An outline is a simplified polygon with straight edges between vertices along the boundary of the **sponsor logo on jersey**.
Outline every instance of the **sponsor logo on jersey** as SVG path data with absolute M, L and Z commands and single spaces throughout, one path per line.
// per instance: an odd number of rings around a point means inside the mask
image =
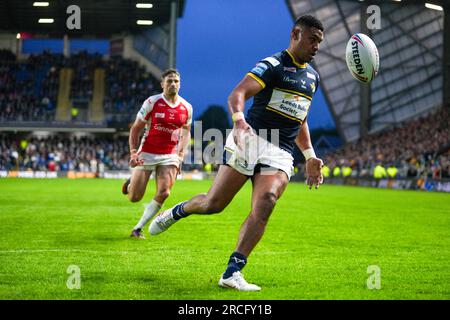
M 284 67 L 283 69 L 284 71 L 288 71 L 291 72 L 296 73 L 297 69 L 296 67 Z
M 292 79 L 288 76 L 284 76 L 283 79 L 283 81 L 289 83 L 294 84 L 298 83 L 298 80 Z
M 175 119 L 175 115 L 174 115 L 176 111 L 174 109 L 168 108 L 167 111 L 169 119 L 169 120 L 173 120 Z
M 268 66 L 264 63 L 259 63 L 250 71 L 261 77 L 263 74 L 268 68 Z
M 165 127 L 160 124 L 156 123 L 153 127 L 155 130 L 171 134 L 176 130 Z
M 301 105 L 301 103 L 292 100 L 284 99 L 283 99 L 280 106 L 280 109 L 287 111 L 292 114 L 297 114 L 298 112 L 298 110 L 305 112 L 309 111 L 308 110 L 308 109 Z M 295 100 L 298 100 L 296 97 Z
M 311 101 L 303 96 L 274 89 L 272 95 L 271 99 L 268 106 L 271 110 L 286 116 L 288 118 L 293 119 L 297 119 L 303 122 L 307 115 L 311 102 Z
M 161 102 L 160 102 L 156 104 L 158 105 L 156 106 L 161 107 L 165 107 L 165 104 Z
M 165 117 L 165 113 L 155 113 L 155 118 L 164 118 Z
M 305 80 L 301 80 L 301 87 L 304 89 L 306 89 L 306 81 Z
M 261 61 L 265 61 L 272 65 L 274 67 L 275 67 L 281 63 L 276 59 L 272 57 L 268 57 L 264 59 Z
M 307 72 L 307 77 L 313 80 L 316 80 L 316 76 L 313 74 L 309 72 Z
M 310 82 L 310 87 L 313 93 L 314 93 L 316 89 L 315 84 L 313 81 L 311 84 Z

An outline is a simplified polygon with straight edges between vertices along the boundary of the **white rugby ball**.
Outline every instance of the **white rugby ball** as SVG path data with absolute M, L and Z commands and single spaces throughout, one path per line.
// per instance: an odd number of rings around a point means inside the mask
M 374 42 L 367 35 L 360 33 L 356 33 L 348 41 L 346 49 L 346 62 L 351 75 L 358 81 L 366 84 L 370 83 L 377 74 L 379 70 L 379 57 L 377 48 Z

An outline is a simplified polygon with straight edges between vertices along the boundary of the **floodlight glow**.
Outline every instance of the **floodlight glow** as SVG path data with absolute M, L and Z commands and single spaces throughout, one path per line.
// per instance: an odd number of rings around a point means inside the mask
M 38 23 L 53 23 L 54 21 L 54 19 L 50 18 L 40 18 L 38 21 Z
M 19 32 L 18 34 L 17 32 L 16 39 L 20 39 L 21 38 L 21 34 Z
M 149 3 L 137 3 L 136 6 L 136 8 L 144 9 L 148 9 L 153 7 L 153 4 Z
M 49 6 L 49 2 L 35 2 L 34 1 L 33 6 L 38 7 L 45 7 Z
M 138 20 L 135 22 L 139 25 L 152 25 L 153 23 L 153 21 L 151 20 Z
M 425 7 L 426 7 L 430 9 L 441 11 L 443 11 L 443 8 L 440 6 L 429 3 L 425 3 Z

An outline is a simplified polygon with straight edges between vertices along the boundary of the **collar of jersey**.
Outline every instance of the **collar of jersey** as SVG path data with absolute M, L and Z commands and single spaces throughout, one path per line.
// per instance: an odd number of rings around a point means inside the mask
M 306 68 L 307 66 L 307 64 L 306 63 L 302 64 L 297 62 L 293 55 L 287 50 L 285 50 L 291 58 L 293 62 L 297 67 L 302 68 Z
M 176 108 L 178 105 L 180 101 L 180 99 L 178 95 L 176 102 L 174 103 L 171 102 L 165 98 L 163 93 L 161 93 L 161 96 L 168 106 L 172 108 Z

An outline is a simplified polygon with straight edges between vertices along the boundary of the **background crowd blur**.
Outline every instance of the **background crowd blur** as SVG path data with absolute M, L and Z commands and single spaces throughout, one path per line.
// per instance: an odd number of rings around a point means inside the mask
M 30 55 L 26 60 L 18 61 L 13 53 L 7 50 L 0 50 L 0 122 L 51 122 L 55 117 L 60 69 L 64 67 L 74 68 L 74 76 L 72 80 L 70 96 L 76 100 L 91 100 L 93 89 L 93 76 L 95 68 L 102 67 L 106 71 L 104 109 L 107 121 L 127 123 L 132 122 L 139 107 L 146 97 L 160 92 L 159 81 L 148 73 L 137 62 L 119 57 L 104 58 L 98 54 L 91 54 L 81 51 L 68 57 L 47 52 L 36 55 Z M 450 117 L 448 108 L 441 107 L 427 114 L 366 137 L 319 155 L 324 159 L 325 165 L 323 171 L 326 178 L 335 177 L 415 178 L 422 177 L 437 179 L 450 178 Z M 57 134 L 37 137 L 32 134 L 16 134 L 4 132 L 0 134 L 0 170 L 68 171 L 95 172 L 106 170 L 128 170 L 128 139 L 122 135 L 93 135 L 79 136 Z M 217 126 L 218 105 L 196 118 L 204 121 L 204 129 Z M 222 132 L 228 124 L 226 121 L 220 124 Z M 296 163 L 298 172 L 302 173 L 302 164 Z M 207 169 L 211 171 L 211 164 L 205 164 Z M 227 118 L 225 114 L 219 118 Z M 192 165 L 184 168 L 191 169 Z
M 348 144 L 324 157 L 326 166 L 325 171 L 328 176 L 341 176 L 368 177 L 373 176 L 377 178 L 390 177 L 427 177 L 437 179 L 450 178 L 450 117 L 448 109 L 442 108 L 433 113 L 405 123 L 395 128 L 371 135 L 354 143 Z
M 131 121 L 136 112 L 136 108 L 145 98 L 160 91 L 159 80 L 155 78 L 141 66 L 137 62 L 117 56 L 105 59 L 99 54 L 89 54 L 84 50 L 67 57 L 61 54 L 53 54 L 45 51 L 41 54 L 31 55 L 24 61 L 17 60 L 15 55 L 10 50 L 0 50 L 0 122 L 12 121 L 27 121 L 42 122 L 54 120 L 56 110 L 59 81 L 59 73 L 61 68 L 72 68 L 74 73 L 71 83 L 70 99 L 88 102 L 92 99 L 94 82 L 94 72 L 96 68 L 104 68 L 106 72 L 104 109 L 106 114 L 107 122 L 124 122 Z

